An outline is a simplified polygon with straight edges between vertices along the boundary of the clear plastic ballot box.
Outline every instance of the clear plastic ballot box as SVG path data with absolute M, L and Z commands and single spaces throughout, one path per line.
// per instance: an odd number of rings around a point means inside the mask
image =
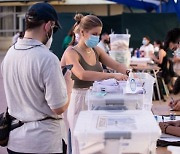
M 137 78 L 133 80 L 135 85 L 133 85 L 133 88 L 137 89 L 133 91 L 129 90 L 128 92 L 128 89 L 132 88 L 132 87 L 129 82 L 130 81 L 123 81 L 117 82 L 119 81 L 114 81 L 115 79 L 108 80 L 100 82 L 95 82 L 90 90 L 88 90 L 86 97 L 86 101 L 89 110 L 104 110 L 108 109 L 113 110 L 113 109 L 122 110 L 126 109 L 129 110 L 143 109 L 144 110 L 151 110 L 152 104 L 153 87 L 155 79 L 150 74 L 146 73 L 135 73 L 135 74 Z M 102 82 L 104 83 L 106 84 L 102 84 Z
M 84 111 L 80 112 L 77 122 L 75 127 L 74 134 L 78 142 L 80 154 L 156 154 L 156 140 L 161 136 L 161 131 L 151 111 L 137 110 L 115 111 L 99 111 L 93 110 L 91 111 Z
M 112 93 L 98 92 L 94 92 L 91 90 L 89 90 L 86 97 L 87 97 L 88 110 L 134 110 L 143 109 L 143 101 L 144 95 L 142 94 L 123 94 L 119 92 Z
M 110 34 L 110 39 L 111 45 L 110 43 L 111 49 L 109 52 L 109 55 L 115 60 L 120 63 L 122 63 L 128 67 L 129 67 L 130 63 L 131 55 L 129 48 L 129 43 L 131 35 L 127 34 Z

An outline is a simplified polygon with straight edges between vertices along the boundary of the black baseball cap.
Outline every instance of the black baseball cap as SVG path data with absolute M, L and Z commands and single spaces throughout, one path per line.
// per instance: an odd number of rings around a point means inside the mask
M 50 4 L 46 3 L 37 3 L 33 5 L 29 8 L 27 13 L 26 14 L 26 20 L 33 21 L 38 21 L 43 20 L 47 22 L 50 21 L 55 21 L 55 29 L 54 33 L 58 28 L 61 28 L 61 26 L 59 22 L 57 14 L 55 10 Z

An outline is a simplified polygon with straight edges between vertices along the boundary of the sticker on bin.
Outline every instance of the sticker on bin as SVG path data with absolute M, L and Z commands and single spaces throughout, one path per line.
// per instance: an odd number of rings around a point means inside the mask
M 99 116 L 98 118 L 97 125 L 97 129 L 105 130 L 105 129 L 120 130 L 118 129 L 122 130 L 125 130 L 130 131 L 138 129 L 136 127 L 136 126 L 134 117 L 130 116 L 120 116 L 122 117 L 115 116 L 111 117 L 105 116 L 101 115 L 103 116 Z

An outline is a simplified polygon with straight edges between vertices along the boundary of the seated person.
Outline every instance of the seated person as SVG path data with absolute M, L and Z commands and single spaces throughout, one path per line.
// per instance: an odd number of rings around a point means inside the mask
M 172 121 L 164 122 L 160 122 L 159 125 L 161 129 L 162 133 L 168 134 L 180 137 L 180 120 L 176 121 Z
M 180 120 L 176 121 L 172 121 L 164 122 L 160 122 L 159 125 L 161 129 L 162 133 L 168 134 L 180 137 Z M 172 100 L 169 104 L 169 106 L 174 110 L 180 111 L 180 99 L 176 99 L 178 100 L 173 101 Z
M 174 85 L 173 92 L 174 94 L 178 94 L 180 91 L 180 46 L 176 51 L 174 57 L 173 58 L 174 66 L 174 70 L 178 76 L 177 80 L 176 80 Z
M 165 49 L 169 49 L 168 48 L 174 52 L 175 51 L 179 49 L 180 47 L 179 43 L 180 41 L 180 28 L 175 28 L 169 31 L 168 32 L 165 39 L 165 45 L 164 43 Z M 173 92 L 174 94 L 178 94 L 180 91 L 180 77 L 178 77 L 175 83 L 173 88 Z M 176 54 L 173 59 L 173 62 L 176 64 L 177 63 L 179 58 L 178 57 Z
M 165 57 L 167 60 L 167 55 L 163 48 L 162 43 L 160 40 L 156 40 L 158 41 L 154 41 L 154 50 L 158 53 L 156 57 L 154 54 L 152 54 L 150 55 L 152 59 L 153 60 L 158 64 L 161 66 L 161 64 L 163 64 L 164 59 L 165 61 Z
M 144 36 L 146 37 L 143 37 L 142 44 L 143 44 L 140 48 L 141 57 L 151 58 L 150 57 L 150 55 L 154 53 L 154 48 L 152 44 L 150 42 L 150 38 L 148 36 Z
M 161 69 L 160 74 L 159 72 L 159 76 L 163 78 L 165 82 L 168 87 L 169 90 L 172 91 L 172 87 L 171 82 L 170 82 L 173 75 L 172 76 L 170 70 L 169 66 L 170 66 L 167 53 L 166 52 L 163 48 L 162 43 L 161 41 L 157 40 L 158 41 L 154 41 L 154 48 L 157 53 L 158 53 L 157 57 L 153 54 L 150 55 L 151 59 L 156 63 L 158 64 L 158 65 Z

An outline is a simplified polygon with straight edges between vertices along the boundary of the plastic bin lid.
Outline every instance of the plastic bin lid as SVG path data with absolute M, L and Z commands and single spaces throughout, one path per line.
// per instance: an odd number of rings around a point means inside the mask
M 94 141 L 99 140 L 114 139 L 136 139 L 134 140 L 141 138 L 142 141 L 145 140 L 149 139 L 156 140 L 160 137 L 161 133 L 161 131 L 151 111 L 136 110 L 118 111 L 96 111 L 92 110 L 94 111 L 81 111 L 77 120 L 76 126 L 75 127 L 74 134 L 77 138 L 79 140 Z

